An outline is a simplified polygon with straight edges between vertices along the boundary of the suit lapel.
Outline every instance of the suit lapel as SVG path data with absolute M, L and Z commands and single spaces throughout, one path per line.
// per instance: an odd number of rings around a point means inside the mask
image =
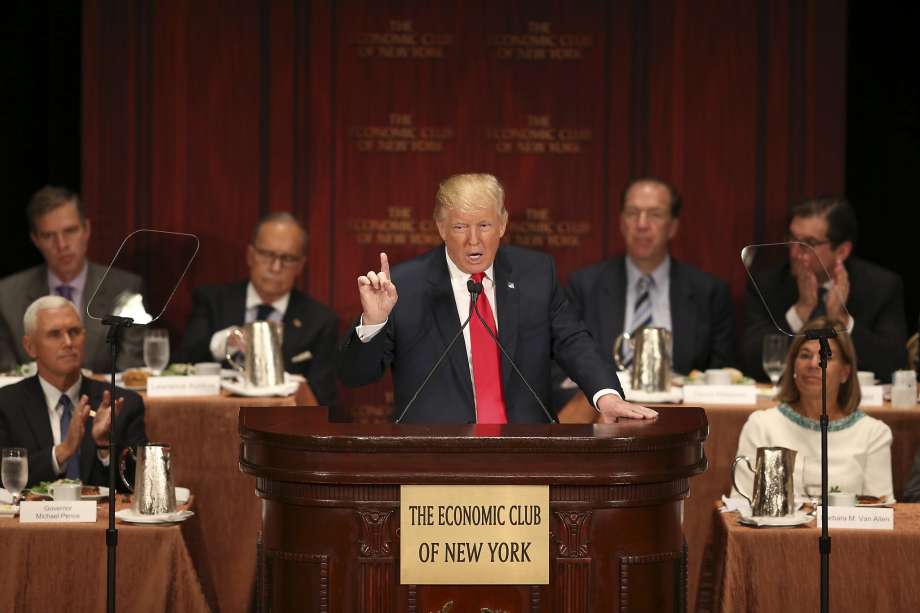
M 446 261 L 445 251 L 443 247 L 434 252 L 429 267 L 428 281 L 434 318 L 442 340 L 444 348 L 456 334 L 462 322 L 458 318 L 458 313 Z M 453 372 L 464 395 L 468 406 L 474 407 L 474 400 L 469 362 L 465 344 L 462 339 L 458 339 L 448 356 Z
M 600 338 L 598 339 L 608 356 L 612 355 L 613 347 L 617 337 L 624 331 L 626 294 L 625 258 L 618 258 L 612 261 L 602 277 L 600 291 L 600 305 L 607 305 L 610 309 L 609 316 L 603 316 L 599 317 Z M 585 305 L 586 312 L 590 310 L 589 305 Z
M 282 351 L 285 363 L 289 363 L 294 354 L 295 349 L 303 346 L 302 336 L 306 333 L 305 321 L 301 320 L 306 306 L 306 299 L 304 295 L 296 290 L 292 290 L 286 310 L 283 317 L 283 332 Z
M 39 266 L 34 269 L 35 273 L 26 285 L 25 292 L 25 303 L 26 307 L 39 298 L 49 294 L 48 277 L 48 271 L 46 266 Z
M 46 399 L 37 375 L 28 379 L 29 384 L 23 388 L 26 397 L 21 408 L 27 423 L 39 448 L 51 447 L 53 443 L 53 436 L 50 423 Z
M 235 286 L 229 294 L 221 302 L 221 318 L 217 323 L 218 330 L 233 325 L 242 325 L 245 323 L 246 311 L 246 291 L 248 282 L 241 282 Z M 285 316 L 292 311 L 291 304 L 289 303 Z
M 498 336 L 504 348 L 513 360 L 515 350 L 519 324 L 520 303 L 519 292 L 516 287 L 517 281 L 514 276 L 511 264 L 503 250 L 499 249 L 494 265 Z M 513 370 L 503 355 L 502 360 L 502 370 L 503 388 L 508 389 Z
M 681 270 L 680 264 L 672 258 L 671 262 L 669 299 L 671 315 L 673 347 L 672 364 L 675 368 L 677 364 L 690 364 L 692 360 L 692 347 L 695 337 L 696 305 L 692 287 L 688 284 Z
M 87 321 L 86 308 L 90 300 L 94 298 L 93 294 L 104 273 L 103 268 L 91 262 L 87 262 L 87 274 L 82 295 L 83 304 L 79 305 L 80 315 L 84 321 L 86 333 L 85 350 L 85 355 L 90 356 L 103 354 L 103 347 L 105 340 L 106 327 Z M 97 316 L 102 315 L 109 315 L 110 298 L 104 286 L 95 297 L 93 314 Z

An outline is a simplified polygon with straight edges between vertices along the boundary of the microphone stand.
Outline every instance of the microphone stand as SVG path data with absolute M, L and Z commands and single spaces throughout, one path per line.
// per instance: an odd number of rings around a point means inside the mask
M 467 319 L 461 326 L 444 351 L 438 359 L 412 397 L 394 422 L 399 425 L 408 412 L 408 411 L 437 369 L 461 335 L 464 329 L 470 323 L 478 296 L 483 292 L 483 287 L 481 283 L 475 283 L 471 280 L 466 284 L 471 295 L 471 308 L 470 313 Z
M 828 532 L 828 461 L 827 457 L 828 445 L 828 426 L 826 377 L 827 363 L 831 356 L 831 352 L 828 339 L 837 337 L 836 331 L 832 328 L 827 328 L 806 331 L 806 339 L 819 341 L 819 363 L 822 375 L 822 411 L 820 419 L 821 441 L 821 508 L 822 528 L 819 540 L 820 564 L 820 613 L 829 613 L 829 557 L 831 549 L 831 538 Z
M 133 319 L 113 315 L 103 319 L 102 324 L 108 326 L 106 341 L 110 348 L 111 359 L 110 398 L 109 473 L 108 512 L 108 528 L 106 532 L 107 556 L 107 613 L 115 613 L 116 579 L 116 554 L 118 535 L 115 525 L 116 487 L 116 462 L 118 457 L 116 453 L 116 442 L 115 379 L 117 367 L 117 358 L 123 331 L 133 325 Z

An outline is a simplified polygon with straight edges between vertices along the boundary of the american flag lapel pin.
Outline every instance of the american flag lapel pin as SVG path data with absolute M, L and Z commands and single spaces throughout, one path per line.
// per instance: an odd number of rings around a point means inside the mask
M 507 282 L 507 287 L 510 289 L 515 289 L 515 285 L 514 282 L 510 281 Z

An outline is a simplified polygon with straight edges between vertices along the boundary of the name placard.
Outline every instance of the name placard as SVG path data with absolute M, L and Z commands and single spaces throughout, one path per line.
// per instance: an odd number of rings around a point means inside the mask
M 193 375 L 191 376 L 167 376 L 149 377 L 147 381 L 147 397 L 192 396 L 205 396 L 216 395 L 220 393 L 220 375 Z
M 92 523 L 97 521 L 97 508 L 96 501 L 32 501 L 20 503 L 20 523 Z
M 722 404 L 745 405 L 757 405 L 757 388 L 753 385 L 684 385 L 683 390 L 683 404 Z
M 894 509 L 884 507 L 880 508 L 872 507 L 842 507 L 828 506 L 828 528 L 860 529 L 889 530 L 894 530 Z M 823 525 L 820 507 L 816 513 L 818 528 Z
M 861 399 L 860 406 L 883 406 L 883 389 L 881 385 L 860 385 Z
M 527 486 L 425 486 L 403 485 L 401 489 L 400 531 L 401 584 L 431 584 L 496 585 L 549 584 L 549 487 L 545 485 Z

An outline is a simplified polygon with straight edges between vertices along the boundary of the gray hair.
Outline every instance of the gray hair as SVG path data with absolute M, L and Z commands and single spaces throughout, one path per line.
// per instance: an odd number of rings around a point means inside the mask
M 276 211 L 263 216 L 258 222 L 254 228 L 251 239 L 251 244 L 255 245 L 260 231 L 266 224 L 271 223 L 290 225 L 294 226 L 300 231 L 302 242 L 301 250 L 302 254 L 306 254 L 308 235 L 307 231 L 297 218 L 290 213 L 285 211 Z
M 52 309 L 67 307 L 71 307 L 79 319 L 79 312 L 73 302 L 61 296 L 53 295 L 47 295 L 37 299 L 29 305 L 24 314 L 23 319 L 24 334 L 27 336 L 32 336 L 37 326 L 37 321 L 39 312 Z

